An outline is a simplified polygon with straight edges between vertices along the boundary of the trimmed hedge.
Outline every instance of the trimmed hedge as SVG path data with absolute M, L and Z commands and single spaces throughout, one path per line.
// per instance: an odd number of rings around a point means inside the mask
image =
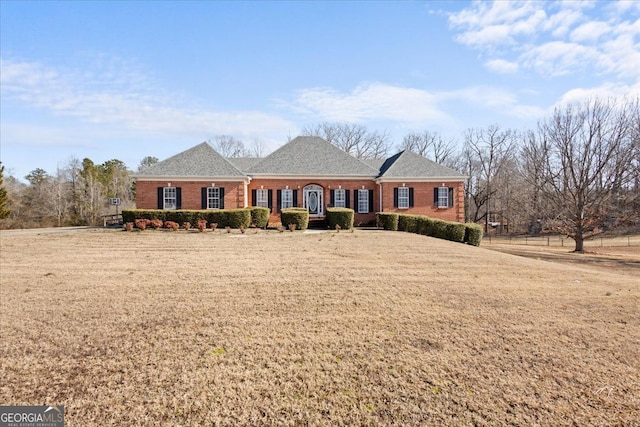
M 335 207 L 331 207 L 326 209 L 327 217 L 327 221 L 330 229 L 335 229 L 336 225 L 339 225 L 341 229 L 349 229 L 353 228 L 354 220 L 354 209 Z
M 210 223 L 217 223 L 219 227 L 225 227 L 240 228 L 240 226 L 247 228 L 251 225 L 251 213 L 249 209 L 210 210 L 150 210 L 137 209 L 133 210 L 122 210 L 123 222 L 133 222 L 137 219 L 161 220 L 162 222 L 171 221 L 180 224 L 187 222 L 194 224 L 203 219 Z
M 450 222 L 419 215 L 399 214 L 397 229 L 400 231 L 405 231 L 447 240 L 457 242 L 462 242 L 474 245 L 479 247 L 482 236 L 482 227 L 476 224 L 470 223 L 464 224 L 456 222 Z M 393 220 L 391 214 L 383 213 L 376 213 L 378 224 L 382 223 L 384 228 L 393 226 L 393 224 L 385 226 L 384 223 L 391 223 Z
M 261 207 L 250 207 L 251 218 L 251 222 L 255 227 L 264 229 L 268 226 L 269 220 L 270 212 L 269 208 Z
M 250 209 L 233 209 L 227 210 L 227 226 L 234 228 L 248 228 L 251 223 L 251 213 Z
M 381 227 L 385 230 L 398 231 L 399 214 L 395 213 L 378 212 L 376 215 L 376 223 L 378 227 Z
M 403 231 L 415 233 L 417 232 L 417 222 L 418 216 L 416 215 L 403 214 L 399 214 L 398 223 L 398 230 Z
M 296 224 L 296 229 L 301 230 L 306 230 L 308 226 L 309 218 L 309 213 L 307 209 L 303 208 L 286 208 L 281 210 L 281 220 L 282 226 L 288 228 L 290 224 Z
M 464 243 L 470 244 L 476 246 L 480 246 L 481 241 L 483 236 L 483 228 L 479 224 L 473 223 L 465 223 L 465 234 L 463 239 Z
M 449 222 L 446 227 L 446 231 L 447 239 L 452 241 L 459 242 L 463 242 L 466 231 L 466 227 L 465 224 L 453 222 Z

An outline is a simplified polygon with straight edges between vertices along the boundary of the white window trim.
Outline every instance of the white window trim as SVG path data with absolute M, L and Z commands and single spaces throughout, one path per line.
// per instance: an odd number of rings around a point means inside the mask
M 409 187 L 398 187 L 398 199 L 397 203 L 398 205 L 398 209 L 407 209 L 410 207 L 409 196 Z
M 344 189 L 335 189 L 334 192 L 334 207 L 339 207 L 343 208 L 346 207 L 346 190 Z M 341 195 L 340 197 L 338 196 Z
M 220 209 L 220 188 L 218 187 L 208 187 L 207 190 L 207 209 Z
M 358 213 L 369 213 L 369 190 L 365 189 L 359 189 L 358 192 Z M 364 206 L 364 209 L 361 208 Z
M 268 189 L 257 189 L 256 192 L 256 206 L 268 208 Z
M 163 209 L 168 210 L 177 210 L 177 187 L 163 187 Z
M 284 209 L 293 207 L 293 190 L 291 189 L 284 189 L 282 190 L 281 191 L 281 209 Z
M 451 207 L 449 205 L 449 188 L 447 187 L 438 187 L 438 198 L 437 207 L 442 209 Z M 443 195 L 444 192 L 444 197 Z

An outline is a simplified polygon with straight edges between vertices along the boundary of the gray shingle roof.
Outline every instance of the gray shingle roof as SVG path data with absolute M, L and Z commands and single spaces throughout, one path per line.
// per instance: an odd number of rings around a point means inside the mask
M 258 174 L 271 175 L 303 175 L 312 176 L 317 175 L 358 176 L 374 177 L 378 174 L 378 170 L 359 160 L 319 137 L 307 136 L 301 136 L 294 139 L 249 168 L 246 172 L 250 175 Z
M 404 150 L 387 159 L 381 167 L 380 170 L 379 178 L 445 178 L 462 179 L 467 178 L 454 170 L 451 169 L 410 151 Z
M 252 166 L 261 160 L 263 158 L 251 157 L 247 157 L 233 158 L 227 157 L 226 159 L 231 163 L 239 170 L 243 172 L 247 170 Z
M 204 142 L 167 159 L 157 163 L 136 174 L 139 177 L 151 176 L 174 177 L 237 177 L 242 178 L 246 176 L 226 159 L 219 154 L 208 143 Z

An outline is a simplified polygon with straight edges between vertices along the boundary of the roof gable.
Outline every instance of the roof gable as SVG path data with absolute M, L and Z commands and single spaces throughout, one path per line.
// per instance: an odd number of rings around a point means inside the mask
M 287 143 L 249 168 L 246 172 L 251 175 L 255 174 L 270 175 L 304 175 L 313 176 L 324 175 L 376 177 L 379 171 L 319 137 L 307 136 L 300 136 Z
M 441 178 L 464 179 L 465 177 L 453 169 L 443 166 L 429 159 L 408 150 L 404 150 L 387 159 L 381 166 L 380 171 L 379 178 Z
M 208 143 L 204 142 L 196 146 L 155 164 L 136 174 L 136 176 L 142 177 L 149 176 L 176 177 L 246 177 L 243 173 L 226 159 L 214 150 Z

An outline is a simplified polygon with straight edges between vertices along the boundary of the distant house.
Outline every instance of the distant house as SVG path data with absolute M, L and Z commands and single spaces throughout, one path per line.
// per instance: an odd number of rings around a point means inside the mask
M 387 159 L 359 160 L 321 138 L 304 136 L 296 138 L 264 158 L 224 158 L 207 143 L 200 144 L 154 165 L 135 175 L 136 183 L 136 203 L 138 209 L 223 209 L 262 206 L 271 209 L 271 222 L 278 222 L 280 210 L 289 207 L 303 207 L 309 210 L 310 220 L 324 218 L 327 207 L 346 207 L 355 210 L 355 224 L 375 221 L 375 212 L 393 212 L 425 215 L 446 220 L 462 222 L 464 218 L 463 175 L 407 150 L 402 151 Z

